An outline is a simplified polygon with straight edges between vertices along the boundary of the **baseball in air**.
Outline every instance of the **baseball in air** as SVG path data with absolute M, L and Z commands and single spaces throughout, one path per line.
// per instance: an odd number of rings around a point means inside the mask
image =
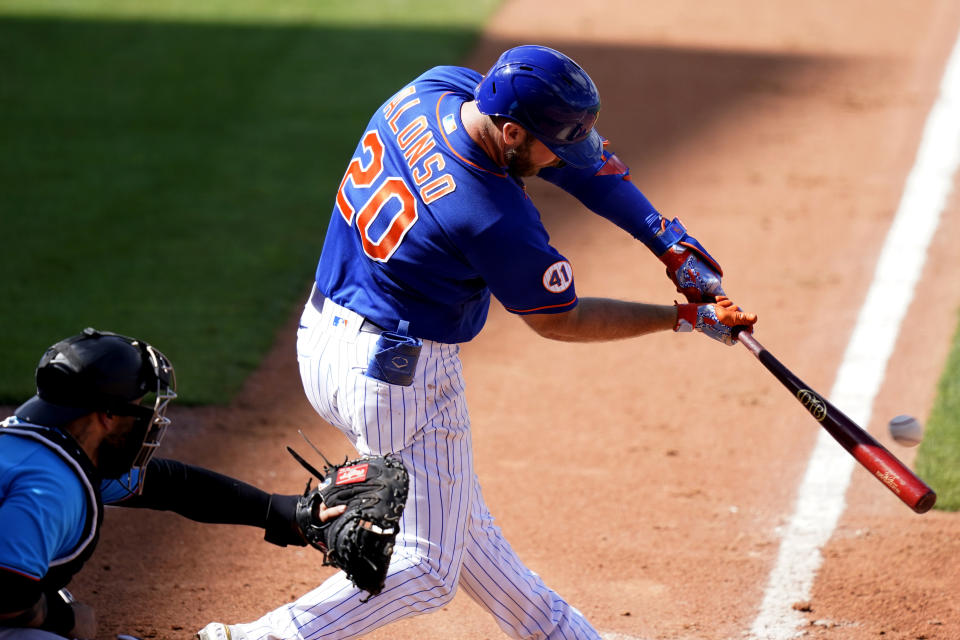
M 923 428 L 919 421 L 914 417 L 909 415 L 899 415 L 890 420 L 889 425 L 890 436 L 898 443 L 904 446 L 912 447 L 918 445 L 921 441 L 923 437 Z

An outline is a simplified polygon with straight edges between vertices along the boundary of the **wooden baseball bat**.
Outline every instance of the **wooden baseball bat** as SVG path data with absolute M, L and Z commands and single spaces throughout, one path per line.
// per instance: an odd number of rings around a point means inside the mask
M 862 465 L 901 500 L 917 513 L 926 513 L 936 502 L 936 493 L 866 431 L 807 385 L 771 354 L 747 331 L 741 331 L 736 337 L 796 398 L 830 435 Z

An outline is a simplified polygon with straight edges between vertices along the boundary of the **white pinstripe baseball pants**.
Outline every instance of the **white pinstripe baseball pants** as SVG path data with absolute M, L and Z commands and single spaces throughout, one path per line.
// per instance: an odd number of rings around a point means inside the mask
M 593 639 L 600 637 L 579 612 L 548 587 L 518 559 L 489 514 L 473 469 L 470 423 L 465 400 L 459 346 L 425 341 L 412 386 L 393 386 L 363 375 L 378 334 L 358 331 L 364 318 L 326 299 L 322 314 L 308 302 L 301 319 L 297 346 L 301 375 L 307 396 L 317 413 L 347 435 L 361 454 L 399 453 L 410 473 L 409 495 L 383 592 L 364 603 L 359 601 L 367 594 L 355 588 L 341 571 L 302 597 L 267 614 L 255 622 L 231 626 L 251 640 L 307 640 L 353 638 L 398 619 L 428 612 L 448 604 L 459 586 L 495 617 L 501 629 L 512 638 Z

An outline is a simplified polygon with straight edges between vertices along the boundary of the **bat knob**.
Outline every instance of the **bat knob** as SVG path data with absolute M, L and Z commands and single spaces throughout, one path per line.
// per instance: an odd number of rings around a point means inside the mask
M 930 510 L 934 505 L 937 498 L 936 493 L 932 490 L 930 490 L 919 499 L 913 507 L 913 509 L 916 513 L 921 514 Z

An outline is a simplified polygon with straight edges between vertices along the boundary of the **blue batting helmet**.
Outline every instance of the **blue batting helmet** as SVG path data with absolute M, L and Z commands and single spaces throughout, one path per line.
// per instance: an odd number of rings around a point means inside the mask
M 597 88 L 585 71 L 574 61 L 562 53 L 546 47 L 534 45 L 523 45 L 505 51 L 474 90 L 476 101 L 481 113 L 491 116 L 503 116 L 518 123 L 535 136 L 562 160 L 576 167 L 588 166 L 601 159 L 602 139 L 594 128 L 600 107 L 600 100 Z

